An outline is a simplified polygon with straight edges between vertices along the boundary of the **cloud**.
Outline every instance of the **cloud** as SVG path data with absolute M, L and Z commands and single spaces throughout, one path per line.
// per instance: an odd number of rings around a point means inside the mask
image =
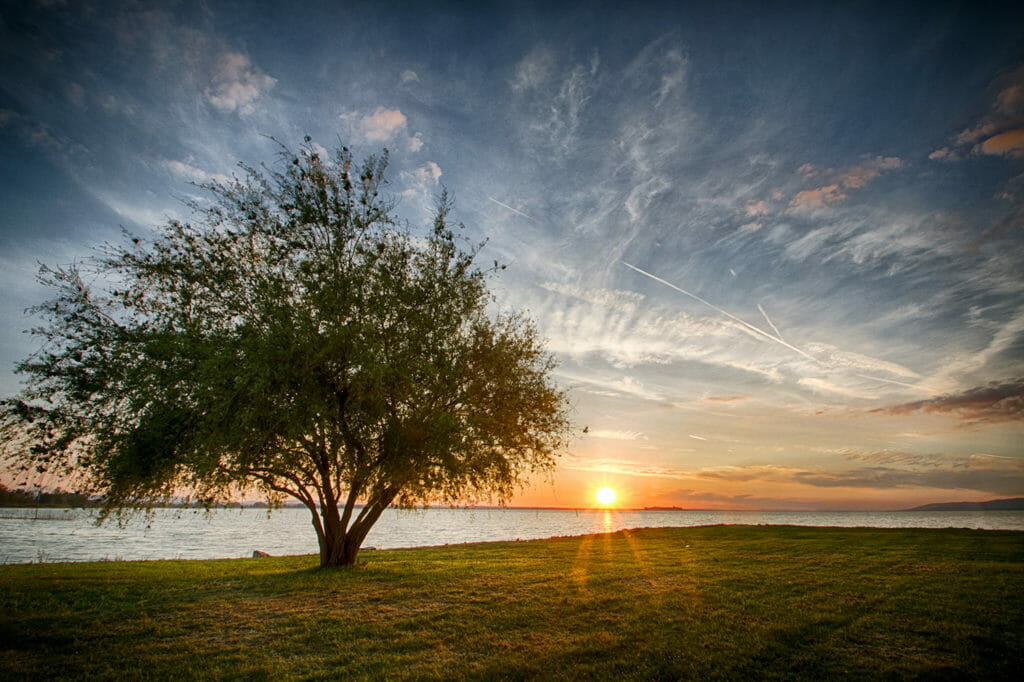
M 875 395 L 856 388 L 841 385 L 823 378 L 815 377 L 806 377 L 800 379 L 798 383 L 811 389 L 816 392 L 822 391 L 852 398 L 863 399 L 870 399 L 875 397 Z
M 819 209 L 831 204 L 843 201 L 848 198 L 848 190 L 863 189 L 885 171 L 901 168 L 904 164 L 900 158 L 877 156 L 857 165 L 838 170 L 832 169 L 822 169 L 806 163 L 797 170 L 807 179 L 825 179 L 830 182 L 814 188 L 796 192 L 789 205 L 797 209 Z
M 218 60 L 212 79 L 213 85 L 205 90 L 206 99 L 217 109 L 226 113 L 236 112 L 240 114 L 249 114 L 255 110 L 255 102 L 261 95 L 274 86 L 276 79 L 263 73 L 253 66 L 248 56 L 238 52 L 229 51 L 222 54 Z
M 642 440 L 646 440 L 646 436 L 642 433 L 637 431 L 613 430 L 591 430 L 589 433 L 590 437 L 610 440 L 631 441 Z
M 540 285 L 546 290 L 598 305 L 626 312 L 634 312 L 639 304 L 645 299 L 644 295 L 632 291 L 601 288 L 587 288 L 572 284 L 551 282 L 546 282 Z
M 405 70 L 401 73 L 400 78 L 401 82 L 406 83 L 414 82 L 418 82 L 419 80 L 418 74 L 412 70 Z
M 809 209 L 822 208 L 829 204 L 838 202 L 847 199 L 847 194 L 841 191 L 836 183 L 814 189 L 801 191 L 796 194 L 791 201 L 790 205 L 795 208 L 802 209 Z
M 0 129 L 7 129 L 11 131 L 25 144 L 30 147 L 41 148 L 49 152 L 60 152 L 65 148 L 66 142 L 60 139 L 50 126 L 30 119 L 13 110 L 7 109 L 0 109 Z
M 898 364 L 841 349 L 829 344 L 812 342 L 805 345 L 805 349 L 812 354 L 821 362 L 834 370 L 848 370 L 858 372 L 884 373 L 910 379 L 920 378 L 920 374 L 908 368 Z
M 1014 158 L 1024 158 L 1024 128 L 1018 128 L 1001 133 L 990 138 L 980 145 L 980 152 L 987 154 L 1008 156 Z
M 548 81 L 554 69 L 555 63 L 554 55 L 549 49 L 542 47 L 536 47 L 527 54 L 521 61 L 516 64 L 513 77 L 510 85 L 513 91 L 523 91 L 535 89 Z
M 749 336 L 729 320 L 696 317 L 685 313 L 659 307 L 644 308 L 640 305 L 645 298 L 633 292 L 600 288 L 586 288 L 567 284 L 545 283 L 544 288 L 556 295 L 534 308 L 544 322 L 550 349 L 585 363 L 593 353 L 617 369 L 646 364 L 666 364 L 681 360 L 691 360 L 718 364 L 732 361 L 749 346 Z
M 839 471 L 816 468 L 758 464 L 732 465 L 686 469 L 655 465 L 625 459 L 591 458 L 571 454 L 560 466 L 570 470 L 689 481 L 698 488 L 701 484 L 726 485 L 752 490 L 791 485 L 798 485 L 813 488 L 849 488 L 879 491 L 912 488 L 927 488 L 962 491 L 976 491 L 993 495 L 1012 496 L 1024 494 L 1024 459 L 979 453 L 957 458 L 896 452 L 851 452 L 848 458 L 867 462 L 872 465 Z M 746 493 L 728 495 L 692 488 L 670 494 L 685 493 L 690 499 L 721 500 L 755 499 Z M 904 463 L 905 467 L 884 465 Z
M 571 152 L 579 134 L 585 109 L 593 91 L 600 61 L 595 51 L 588 63 L 579 63 L 566 71 L 558 69 L 554 55 L 548 48 L 536 48 L 517 64 L 511 86 L 519 101 L 526 107 L 523 118 L 531 145 L 562 156 Z
M 979 455 L 950 461 L 944 466 L 910 469 L 876 465 L 841 471 L 769 465 L 726 466 L 702 469 L 694 473 L 697 478 L 752 484 L 757 483 L 793 483 L 819 488 L 855 488 L 880 490 L 915 487 L 954 490 L 971 490 L 1000 495 L 1018 495 L 1024 492 L 1024 459 L 999 458 L 998 466 L 992 466 L 992 456 Z
M 766 214 L 769 210 L 767 202 L 763 200 L 749 202 L 745 208 L 745 212 L 748 217 L 754 217 Z
M 928 155 L 929 160 L 944 161 L 954 161 L 960 159 L 960 155 L 948 148 L 943 147 L 932 152 Z
M 407 125 L 407 117 L 399 109 L 386 109 L 379 106 L 374 112 L 363 117 L 360 121 L 361 132 L 367 141 L 374 142 L 386 142 L 394 139 L 397 134 L 405 130 Z
M 667 503 L 694 506 L 698 509 L 711 503 L 717 509 L 724 507 L 728 509 L 745 510 L 800 510 L 804 509 L 815 510 L 821 507 L 823 503 L 766 497 L 761 497 L 748 494 L 729 495 L 691 489 L 677 489 L 662 495 L 659 499 Z
M 190 182 L 201 183 L 207 183 L 215 181 L 221 183 L 227 183 L 231 181 L 231 178 L 222 174 L 210 173 L 202 169 L 184 162 L 176 160 L 165 159 L 160 162 L 161 165 L 175 175 Z
M 884 489 L 918 487 L 954 490 L 972 490 L 1006 496 L 1016 496 L 1024 493 L 1024 462 L 1017 461 L 1015 466 L 1002 469 L 969 469 L 909 470 L 880 466 L 863 468 L 845 472 L 803 471 L 795 473 L 792 480 L 806 485 L 823 488 L 851 488 Z
M 641 382 L 630 376 L 626 376 L 617 380 L 611 380 L 595 378 L 591 375 L 584 376 L 572 375 L 561 371 L 557 374 L 569 385 L 576 385 L 596 387 L 596 389 L 584 389 L 589 392 L 598 395 L 620 397 L 624 395 L 654 402 L 663 402 L 667 401 L 667 396 L 648 389 Z
M 351 135 L 361 137 L 368 142 L 377 143 L 392 143 L 403 146 L 409 151 L 414 153 L 422 150 L 425 145 L 422 132 L 417 132 L 411 135 L 406 134 L 409 128 L 409 118 L 398 108 L 391 109 L 379 106 L 370 113 L 348 110 L 343 111 L 338 116 L 349 128 Z
M 931 468 L 948 465 L 948 458 L 936 454 L 911 452 L 891 449 L 881 450 L 860 450 L 849 448 L 841 448 L 833 450 L 826 450 L 826 452 L 840 455 L 848 459 L 878 465 L 898 464 L 908 466 L 927 467 Z
M 427 161 L 425 164 L 415 169 L 411 172 L 403 172 L 402 175 L 406 180 L 409 186 L 401 192 L 402 196 L 411 197 L 421 195 L 428 192 L 438 185 L 443 172 L 439 165 L 433 161 Z
M 862 188 L 879 176 L 883 171 L 897 169 L 903 167 L 903 161 L 897 157 L 884 157 L 878 156 L 862 164 L 851 167 L 839 173 L 837 177 L 843 187 L 854 189 Z
M 785 480 L 799 474 L 802 470 L 788 466 L 751 464 L 739 466 L 729 465 L 714 467 L 706 467 L 691 473 L 690 475 L 697 478 L 739 482 L 745 482 L 757 480 L 767 480 L 774 481 Z
M 437 184 L 443 173 L 441 169 L 437 163 L 429 160 L 426 164 L 418 168 L 414 171 L 414 175 L 423 185 Z
M 985 386 L 972 388 L 959 393 L 944 395 L 929 399 L 901 404 L 874 410 L 870 412 L 891 415 L 904 415 L 916 412 L 950 414 L 972 423 L 992 423 L 1012 421 L 1024 421 L 1024 379 L 1017 379 L 1006 383 L 991 383 Z
M 953 161 L 962 159 L 966 153 L 1006 156 L 1012 158 L 1024 158 L 1024 65 L 997 80 L 999 91 L 986 114 L 974 124 L 952 137 L 950 145 L 936 150 L 929 155 L 930 160 Z

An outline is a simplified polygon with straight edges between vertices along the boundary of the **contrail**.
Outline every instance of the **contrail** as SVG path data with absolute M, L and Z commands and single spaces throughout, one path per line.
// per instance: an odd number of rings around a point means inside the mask
M 491 201 L 521 216 L 529 220 L 534 221 L 534 219 L 528 215 L 492 197 L 488 196 L 487 198 Z
M 782 336 L 761 305 L 757 304 L 759 310 L 767 322 L 776 333 L 773 335 L 712 304 L 706 300 L 665 280 L 628 263 L 620 261 L 625 265 L 635 271 L 669 287 L 705 305 L 729 318 L 738 322 L 747 328 L 771 340 L 776 342 L 810 360 L 819 366 L 828 368 L 828 365 L 782 339 Z M 857 377 L 920 390 L 919 386 L 895 380 L 860 374 L 856 374 Z
M 862 374 L 856 374 L 858 377 L 881 382 L 922 390 L 921 387 L 916 385 L 894 380 Z
M 778 336 L 773 335 L 751 324 L 731 313 L 713 304 L 702 298 L 650 273 L 625 262 L 620 261 L 631 269 L 671 288 L 707 306 L 725 316 L 741 324 L 752 331 L 780 344 L 817 364 L 822 365 L 820 361 L 802 350 L 786 342 Z
M 706 441 L 708 439 L 703 437 L 692 434 L 688 434 L 690 438 L 702 441 Z
M 762 304 L 757 304 L 757 307 L 767 322 L 776 334 L 779 339 L 783 338 L 780 331 L 772 321 L 766 312 L 761 305 Z

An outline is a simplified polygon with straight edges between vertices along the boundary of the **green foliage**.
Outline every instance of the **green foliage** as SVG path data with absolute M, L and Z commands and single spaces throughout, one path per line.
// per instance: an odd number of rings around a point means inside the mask
M 858 679 L 1017 679 L 1024 650 L 1024 533 L 1008 531 L 711 526 L 702 528 L 650 529 L 526 542 L 493 543 L 372 552 L 353 571 L 317 571 L 314 557 L 197 561 L 111 562 L 0 567 L 0 679 L 124 679 L 145 676 L 160 679 L 630 679 L 645 680 Z
M 442 193 L 432 227 L 422 236 L 398 226 L 383 191 L 387 154 L 356 165 L 348 149 L 339 149 L 332 159 L 321 158 L 308 138 L 299 155 L 282 148 L 276 169 L 243 166 L 244 179 L 204 185 L 212 201 L 191 203 L 195 222 L 169 221 L 153 239 L 130 238 L 122 245 L 109 245 L 87 265 L 42 269 L 41 279 L 58 293 L 34 311 L 48 322 L 33 332 L 44 341 L 41 351 L 18 366 L 29 379 L 25 392 L 5 405 L 4 428 L 8 449 L 26 468 L 82 476 L 107 499 L 109 510 L 151 505 L 183 490 L 211 502 L 255 485 L 271 496 L 292 495 L 312 510 L 324 564 L 351 564 L 366 533 L 385 507 L 490 496 L 506 499 L 526 473 L 550 468 L 568 430 L 566 396 L 551 383 L 552 362 L 528 320 L 518 316 L 488 316 L 487 274 L 474 264 L 478 248 L 463 248 L 448 220 L 450 200 Z

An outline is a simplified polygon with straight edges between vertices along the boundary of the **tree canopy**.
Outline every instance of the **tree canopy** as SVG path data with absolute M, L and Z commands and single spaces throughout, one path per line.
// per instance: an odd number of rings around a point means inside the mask
M 90 490 L 104 493 L 107 511 L 151 506 L 187 490 L 195 499 L 215 501 L 255 488 L 274 498 L 293 496 L 311 510 L 323 566 L 351 564 L 370 528 L 388 506 L 509 496 L 527 474 L 552 467 L 569 431 L 567 396 L 552 383 L 553 362 L 526 316 L 490 314 L 489 275 L 477 263 L 480 246 L 466 246 L 449 220 L 451 200 L 442 192 L 432 224 L 420 234 L 398 223 L 385 189 L 386 152 L 357 165 L 346 147 L 325 158 L 308 138 L 297 154 L 283 147 L 275 164 L 242 167 L 241 178 L 201 185 L 208 198 L 190 202 L 194 220 L 166 222 L 152 237 L 129 236 L 76 266 L 42 267 L 40 277 L 56 294 L 33 310 L 46 321 L 34 331 L 43 347 L 17 367 L 28 378 L 22 394 L 4 402 L 3 427 L 6 448 L 22 467 L 84 478 Z

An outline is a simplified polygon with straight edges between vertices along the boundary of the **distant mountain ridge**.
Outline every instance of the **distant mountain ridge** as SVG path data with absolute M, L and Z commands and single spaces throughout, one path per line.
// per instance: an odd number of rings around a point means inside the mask
M 928 504 L 908 509 L 903 511 L 1001 511 L 1024 510 L 1024 498 L 1009 498 L 979 502 L 957 502 Z

